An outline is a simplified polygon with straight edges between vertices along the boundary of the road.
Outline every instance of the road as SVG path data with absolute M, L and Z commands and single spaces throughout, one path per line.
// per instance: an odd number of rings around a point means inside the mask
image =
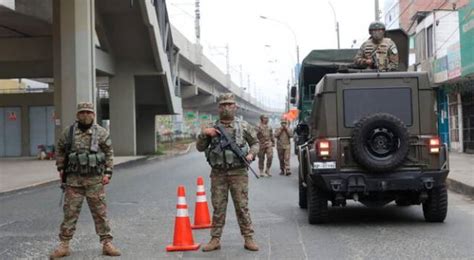
M 111 184 L 107 187 L 110 219 L 115 243 L 123 252 L 122 259 L 205 258 L 224 259 L 447 259 L 474 259 L 474 201 L 454 193 L 449 193 L 449 213 L 444 224 L 425 223 L 420 206 L 401 208 L 391 204 L 383 208 L 367 208 L 359 204 L 351 203 L 345 208 L 334 208 L 330 210 L 331 223 L 320 226 L 308 225 L 306 211 L 297 207 L 297 176 L 284 177 L 277 175 L 277 159 L 273 168 L 274 177 L 257 180 L 251 176 L 250 191 L 250 209 L 256 232 L 256 239 L 262 249 L 257 253 L 243 250 L 243 241 L 240 235 L 232 204 L 229 205 L 228 216 L 220 251 L 205 253 L 200 251 L 169 253 L 164 248 L 172 241 L 176 203 L 176 187 L 180 184 L 186 185 L 188 205 L 192 216 L 194 206 L 196 176 L 205 176 L 207 193 L 209 201 L 209 168 L 202 154 L 194 151 L 186 155 L 162 161 L 152 160 L 138 164 L 132 164 L 116 170 Z M 57 235 L 62 213 L 59 207 L 60 190 L 55 184 L 18 193 L 0 197 L 0 259 L 33 258 L 45 258 L 57 243 Z M 89 211 L 85 204 L 71 245 L 73 252 L 69 259 L 101 259 L 101 251 Z M 209 239 L 209 230 L 194 231 L 194 240 L 205 244 Z M 293 173 L 296 172 L 296 159 L 292 158 Z

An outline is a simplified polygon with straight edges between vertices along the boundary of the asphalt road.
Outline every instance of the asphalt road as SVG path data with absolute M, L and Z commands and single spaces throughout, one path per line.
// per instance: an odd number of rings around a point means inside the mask
M 196 176 L 205 176 L 207 193 L 209 201 L 209 168 L 202 153 L 192 152 L 186 155 L 162 161 L 155 160 L 126 166 L 116 170 L 112 182 L 107 189 L 110 219 L 115 243 L 123 252 L 122 259 L 194 258 L 235 259 L 474 259 L 474 201 L 454 193 L 449 193 L 449 213 L 444 224 L 425 223 L 420 206 L 400 208 L 392 204 L 382 208 L 367 208 L 359 204 L 351 203 L 345 208 L 333 208 L 330 212 L 331 223 L 320 226 L 308 225 L 306 211 L 297 207 L 297 178 L 295 174 L 289 177 L 278 176 L 277 159 L 273 168 L 274 177 L 257 180 L 251 176 L 250 193 L 250 207 L 256 233 L 256 239 L 262 249 L 258 252 L 250 252 L 243 249 L 243 241 L 240 235 L 232 204 L 230 204 L 220 251 L 205 253 L 200 251 L 169 253 L 164 248 L 172 241 L 176 203 L 176 187 L 182 183 L 187 189 L 187 198 L 191 216 L 194 208 Z M 35 258 L 46 258 L 57 242 L 57 235 L 62 216 L 62 212 L 58 205 L 61 191 L 55 184 L 18 193 L 0 197 L 0 259 Z M 75 236 L 71 244 L 73 252 L 69 259 L 102 259 L 98 238 L 95 234 L 92 219 L 86 205 L 84 205 Z M 194 231 L 195 242 L 206 243 L 209 239 L 209 230 Z M 294 157 L 291 165 L 296 174 L 296 162 Z

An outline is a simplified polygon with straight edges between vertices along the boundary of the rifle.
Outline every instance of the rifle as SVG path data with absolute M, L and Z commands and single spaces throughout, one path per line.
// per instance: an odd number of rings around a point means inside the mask
M 250 163 L 246 158 L 243 152 L 227 133 L 223 127 L 219 125 L 217 125 L 213 128 L 217 129 L 220 133 L 221 138 L 220 141 L 220 145 L 222 150 L 223 150 L 228 147 L 229 147 L 232 152 L 241 160 L 245 163 L 245 164 L 251 171 L 257 179 L 259 179 L 258 175 L 253 169 L 250 165 Z
M 67 168 L 68 163 L 68 159 L 69 153 L 71 149 L 73 136 L 74 132 L 74 125 L 71 125 L 69 129 L 69 134 L 65 145 L 65 149 L 64 168 L 63 173 L 61 177 L 61 183 L 60 187 L 62 191 L 60 200 L 59 205 L 60 206 L 61 206 L 66 187 L 67 179 L 67 173 L 65 169 Z

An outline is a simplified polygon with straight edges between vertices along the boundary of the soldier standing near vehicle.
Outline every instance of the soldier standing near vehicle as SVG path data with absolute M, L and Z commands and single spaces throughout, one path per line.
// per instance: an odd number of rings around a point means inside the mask
M 369 34 L 372 36 L 362 44 L 358 52 L 354 58 L 354 63 L 359 66 L 366 68 L 374 69 L 378 69 L 380 71 L 394 71 L 398 70 L 399 60 L 398 52 L 396 44 L 389 38 L 384 38 L 385 32 L 385 25 L 381 22 L 376 21 L 371 23 L 369 27 Z
M 244 246 L 246 250 L 258 251 L 258 247 L 253 238 L 254 233 L 248 207 L 248 174 L 246 164 L 229 149 L 221 149 L 220 144 L 221 139 L 220 132 L 214 128 L 213 124 L 208 127 L 203 129 L 197 140 L 196 146 L 198 151 L 205 152 L 206 158 L 212 168 L 211 173 L 211 199 L 214 211 L 212 221 L 211 238 L 210 242 L 203 247 L 203 251 L 211 251 L 220 249 L 220 240 L 225 222 L 229 190 L 232 197 L 241 233 L 245 240 Z M 251 162 L 255 157 L 259 150 L 258 141 L 254 129 L 246 122 L 235 117 L 237 107 L 233 93 L 227 93 L 220 96 L 218 109 L 219 113 L 219 118 L 214 125 L 221 125 L 246 155 L 247 161 Z
M 265 115 L 260 115 L 260 124 L 256 127 L 257 133 L 257 137 L 259 141 L 259 145 L 260 149 L 258 155 L 258 163 L 261 177 L 267 176 L 270 177 L 271 175 L 270 171 L 273 157 L 273 147 L 275 147 L 275 143 L 273 134 L 273 130 L 268 124 L 269 118 Z M 264 170 L 265 164 L 265 156 L 266 158 L 266 167 Z
M 276 130 L 275 135 L 277 142 L 277 149 L 280 165 L 281 170 L 280 175 L 284 175 L 288 176 L 291 175 L 290 166 L 290 158 L 291 144 L 290 140 L 293 136 L 293 132 L 288 126 L 288 122 L 285 118 L 281 118 L 281 127 Z
M 103 254 L 111 256 L 120 256 L 120 252 L 111 242 L 113 238 L 111 234 L 106 212 L 105 190 L 104 186 L 108 184 L 112 176 L 113 162 L 113 151 L 110 137 L 108 131 L 95 123 L 94 122 L 95 114 L 93 104 L 86 102 L 78 103 L 77 110 L 77 121 L 71 126 L 65 129 L 59 139 L 57 144 L 56 165 L 62 181 L 65 195 L 64 200 L 64 218 L 60 228 L 59 238 L 60 242 L 59 246 L 54 250 L 50 256 L 52 258 L 58 258 L 70 255 L 69 242 L 72 238 L 74 234 L 84 198 L 85 197 L 89 206 L 95 225 L 95 229 L 103 248 Z

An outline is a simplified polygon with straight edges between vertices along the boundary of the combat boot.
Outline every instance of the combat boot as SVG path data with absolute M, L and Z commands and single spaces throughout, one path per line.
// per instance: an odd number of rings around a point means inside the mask
M 261 169 L 259 170 L 260 174 L 259 176 L 261 177 L 265 177 L 265 173 L 263 169 Z
M 109 241 L 103 243 L 103 255 L 112 256 L 120 256 L 121 254 L 121 252 Z
M 256 243 L 253 239 L 252 236 L 248 236 L 244 237 L 245 241 L 244 246 L 244 248 L 250 251 L 258 251 L 259 249 L 258 245 Z
M 69 256 L 70 254 L 69 241 L 61 241 L 60 243 L 51 254 L 50 257 L 50 259 L 63 258 L 61 257 Z
M 290 176 L 292 174 L 290 170 L 286 170 L 285 173 L 286 176 Z
M 267 169 L 265 173 L 268 177 L 272 177 L 272 176 L 269 170 Z
M 203 246 L 202 250 L 203 252 L 207 252 L 217 250 L 221 248 L 220 242 L 220 238 L 216 237 L 212 237 L 209 243 Z

